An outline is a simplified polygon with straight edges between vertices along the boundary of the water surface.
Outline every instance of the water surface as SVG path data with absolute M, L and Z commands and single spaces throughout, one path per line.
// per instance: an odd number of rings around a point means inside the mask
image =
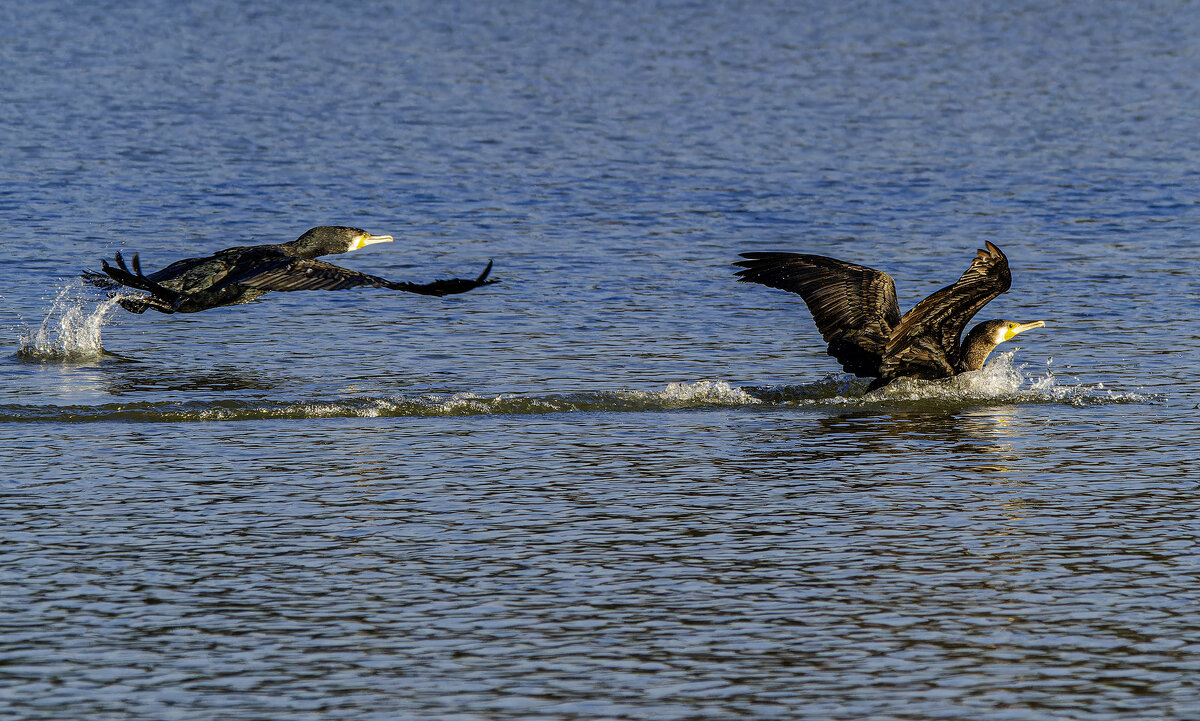
M 1195 493 L 1200 297 L 1195 126 L 1200 18 L 1188 5 L 1076 7 L 1045 3 L 922 4 L 456 3 L 159 3 L 110 7 L 59 1 L 0 8 L 0 245 L 0 310 L 9 340 L 0 362 L 0 519 L 6 529 L 0 560 L 0 710 L 17 719 L 781 719 L 1190 719 L 1200 715 Z M 826 253 L 893 273 L 903 308 L 956 278 L 987 239 L 1006 250 L 1015 283 L 980 316 L 1045 320 L 972 377 L 863 394 L 864 385 L 840 375 L 796 296 L 734 281 L 731 262 L 746 249 Z M 351 224 L 398 239 L 335 260 L 398 281 L 472 275 L 493 257 L 501 284 L 441 300 L 375 290 L 269 295 L 252 304 L 191 315 L 128 315 L 73 278 L 119 249 L 151 268 L 237 244 L 289 241 L 314 224 Z

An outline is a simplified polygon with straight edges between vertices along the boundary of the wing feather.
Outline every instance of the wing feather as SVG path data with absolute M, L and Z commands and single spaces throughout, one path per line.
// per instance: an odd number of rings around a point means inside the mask
M 265 259 L 237 274 L 232 274 L 225 279 L 225 283 L 234 283 L 251 288 L 270 291 L 333 290 L 338 290 L 362 286 L 385 287 L 390 283 L 385 279 L 345 268 L 321 260 L 284 257 Z
M 957 372 L 961 354 L 960 337 L 967 323 L 985 305 L 1011 286 L 1011 276 L 1006 255 L 991 242 L 986 242 L 986 249 L 978 251 L 968 268 L 955 283 L 939 290 L 924 299 L 903 316 L 893 330 L 887 344 L 882 367 L 886 378 L 913 375 L 924 377 L 943 377 Z
M 823 256 L 788 253 L 754 252 L 740 254 L 745 260 L 734 263 L 743 269 L 737 272 L 741 282 L 752 282 L 796 293 L 805 301 L 823 338 L 829 345 L 829 354 L 837 359 L 846 371 L 862 376 L 876 376 L 892 328 L 901 318 L 895 292 L 894 280 L 885 272 Z
M 478 287 L 498 282 L 487 279 L 492 267 L 491 260 L 480 275 L 472 279 L 450 278 L 422 284 L 390 280 L 345 268 L 321 260 L 284 257 L 266 260 L 246 272 L 226 278 L 225 284 L 234 283 L 252 288 L 270 291 L 334 290 L 365 286 L 404 291 L 426 295 L 441 296 L 466 292 Z

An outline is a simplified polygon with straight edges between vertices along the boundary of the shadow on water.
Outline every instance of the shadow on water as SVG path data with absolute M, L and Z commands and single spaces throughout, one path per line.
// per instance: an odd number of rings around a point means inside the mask
M 889 407 L 857 408 L 828 408 L 801 419 L 781 418 L 779 424 L 758 425 L 754 434 L 741 438 L 731 456 L 722 463 L 731 479 L 771 485 L 785 484 L 795 494 L 812 500 L 870 491 L 869 500 L 845 501 L 856 509 L 858 504 L 882 503 L 886 507 L 888 498 L 903 498 L 902 508 L 918 519 L 927 504 L 952 506 L 957 500 L 978 503 L 981 497 L 994 506 L 993 522 L 1001 525 L 1028 512 L 1032 502 L 1022 490 L 1029 484 L 1029 449 L 1023 437 L 1044 413 L 1018 404 L 983 404 L 951 410 Z M 935 495 L 925 498 L 913 488 L 929 488 Z M 913 503 L 913 492 L 923 499 Z
M 773 460 L 798 461 L 825 463 L 867 455 L 887 457 L 902 449 L 907 453 L 913 452 L 915 446 L 927 445 L 940 451 L 972 453 L 985 449 L 987 458 L 1002 456 L 1006 447 L 1012 448 L 1003 438 L 1004 427 L 996 422 L 997 415 L 1004 407 L 987 407 L 987 414 L 976 417 L 968 414 L 970 409 L 947 411 L 938 409 L 916 410 L 879 406 L 874 408 L 832 409 L 832 413 L 813 416 L 803 428 L 790 425 L 781 426 L 777 439 L 781 443 L 775 451 L 767 451 L 771 443 L 753 444 L 770 455 Z M 815 439 L 815 445 L 807 444 L 806 438 Z M 795 458 L 785 458 L 789 454 L 796 454 Z M 772 441 L 769 437 L 760 440 Z
M 156 369 L 109 379 L 105 386 L 106 391 L 113 395 L 125 395 L 147 393 L 226 393 L 244 391 L 272 391 L 281 384 L 261 374 L 253 374 L 238 370 L 218 368 L 207 372 L 181 375 L 166 369 Z

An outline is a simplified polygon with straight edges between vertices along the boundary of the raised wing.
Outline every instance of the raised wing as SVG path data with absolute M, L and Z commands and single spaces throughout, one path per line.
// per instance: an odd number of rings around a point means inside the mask
M 956 282 L 930 295 L 905 314 L 893 330 L 885 351 L 882 369 L 886 378 L 907 375 L 933 378 L 951 375 L 957 372 L 961 354 L 960 337 L 967 323 L 985 305 L 1011 286 L 1011 275 L 1006 257 L 1000 249 L 990 242 L 986 242 L 986 250 L 979 250 L 968 268 Z
M 839 361 L 846 371 L 861 376 L 876 376 L 893 326 L 901 320 L 893 279 L 884 272 L 823 256 L 772 252 L 741 253 L 745 259 L 734 264 L 742 268 L 737 274 L 741 282 L 752 282 L 796 293 L 805 301 L 823 338 L 829 345 L 828 353 Z
M 491 261 L 476 279 L 445 279 L 423 284 L 393 281 L 352 270 L 319 260 L 283 257 L 265 260 L 243 273 L 228 276 L 223 284 L 237 284 L 252 288 L 271 291 L 336 290 L 362 286 L 385 288 L 435 296 L 440 296 L 465 292 L 498 281 L 486 279 L 492 267 Z

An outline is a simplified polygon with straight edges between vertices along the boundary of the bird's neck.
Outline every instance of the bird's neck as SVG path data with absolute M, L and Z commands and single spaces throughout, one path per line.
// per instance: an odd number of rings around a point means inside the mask
M 276 247 L 285 255 L 291 257 L 307 259 L 314 259 L 326 253 L 319 252 L 319 249 L 311 245 L 302 243 L 298 240 L 279 244 Z
M 996 345 L 989 333 L 983 332 L 982 326 L 976 326 L 966 337 L 962 345 L 960 364 L 960 372 L 975 371 L 982 370 L 987 358 Z

